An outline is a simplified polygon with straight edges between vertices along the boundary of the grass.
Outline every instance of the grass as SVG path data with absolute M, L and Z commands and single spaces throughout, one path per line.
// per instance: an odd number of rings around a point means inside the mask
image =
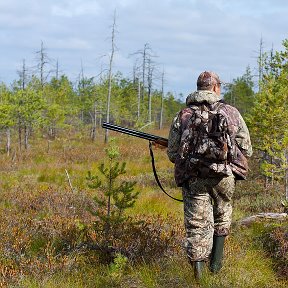
M 98 167 L 105 159 L 105 145 L 101 143 L 93 143 L 85 140 L 60 138 L 47 144 L 46 140 L 35 140 L 30 150 L 12 154 L 10 158 L 4 154 L 0 155 L 1 180 L 0 193 L 0 241 L 5 244 L 0 247 L 0 287 L 6 285 L 10 287 L 39 287 L 43 288 L 58 287 L 138 287 L 198 287 L 193 276 L 193 272 L 186 258 L 182 242 L 184 238 L 183 223 L 183 207 L 181 203 L 172 200 L 162 193 L 156 183 L 152 173 L 147 141 L 121 135 L 114 140 L 121 154 L 119 161 L 127 163 L 127 173 L 121 177 L 128 181 L 137 181 L 136 190 L 141 192 L 133 208 L 128 209 L 126 213 L 134 219 L 142 219 L 145 223 L 142 243 L 133 243 L 140 231 L 126 230 L 135 233 L 135 236 L 123 235 L 123 247 L 130 252 L 139 247 L 146 253 L 136 261 L 126 261 L 124 256 L 114 256 L 114 263 L 102 264 L 95 250 L 87 249 L 86 243 L 97 243 L 99 235 L 93 232 L 93 217 L 88 211 L 88 207 L 96 209 L 93 199 L 94 191 L 88 189 L 85 178 L 89 169 L 96 175 Z M 281 212 L 280 201 L 284 194 L 284 189 L 278 184 L 265 190 L 261 180 L 253 178 L 238 184 L 234 199 L 233 230 L 226 243 L 224 267 L 218 275 L 212 275 L 207 271 L 201 283 L 201 287 L 237 287 L 287 287 L 288 280 L 280 275 L 277 266 L 280 260 L 273 257 L 274 246 L 265 247 L 265 242 L 274 231 L 268 223 L 255 224 L 250 227 L 240 227 L 236 225 L 238 219 L 260 212 Z M 156 164 L 160 180 L 169 193 L 175 197 L 181 198 L 181 190 L 173 183 L 173 165 L 168 161 L 165 150 L 156 149 L 155 152 Z M 71 191 L 65 170 L 67 170 L 73 187 Z M 165 138 L 168 130 L 161 132 Z M 282 222 L 275 226 L 284 227 Z M 159 131 L 152 131 L 154 135 Z
M 176 257 L 165 258 L 151 263 L 144 263 L 132 267 L 128 266 L 125 271 L 115 275 L 107 266 L 88 266 L 69 273 L 57 273 L 51 276 L 47 276 L 40 280 L 36 281 L 32 278 L 27 278 L 20 282 L 19 287 L 43 287 L 47 288 L 54 287 L 127 287 L 147 288 L 166 287 L 184 288 L 187 287 L 199 287 L 195 281 L 193 276 L 193 272 L 184 255 L 181 254 Z M 268 288 L 273 287 L 281 288 L 287 287 L 287 282 L 278 279 L 273 272 L 271 261 L 261 251 L 246 247 L 246 251 L 242 250 L 237 244 L 230 240 L 229 246 L 232 251 L 236 250 L 239 254 L 237 256 L 230 254 L 227 255 L 224 267 L 220 273 L 216 275 L 211 275 L 208 271 L 201 282 L 201 287 L 246 288 L 264 287 Z

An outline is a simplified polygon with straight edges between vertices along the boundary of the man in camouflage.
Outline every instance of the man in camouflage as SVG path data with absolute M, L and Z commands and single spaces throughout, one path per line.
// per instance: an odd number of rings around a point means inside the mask
M 210 271 L 217 272 L 221 269 L 225 236 L 229 235 L 232 213 L 232 198 L 235 188 L 235 179 L 245 179 L 248 170 L 246 157 L 252 156 L 252 148 L 248 129 L 243 119 L 237 109 L 229 105 L 222 102 L 220 98 L 221 88 L 221 81 L 216 73 L 205 71 L 199 75 L 197 82 L 197 91 L 189 95 L 186 100 L 186 108 L 178 112 L 172 123 L 169 135 L 167 153 L 169 158 L 175 165 L 175 178 L 177 185 L 182 187 L 184 206 L 184 221 L 186 232 L 186 247 L 189 260 L 194 267 L 195 277 L 200 278 L 206 261 L 210 261 Z M 233 161 L 206 161 L 189 155 L 189 147 L 187 150 L 187 129 L 196 123 L 191 123 L 194 105 L 196 107 L 203 104 L 211 109 L 219 105 L 218 111 L 227 118 L 229 134 L 234 144 L 233 149 Z

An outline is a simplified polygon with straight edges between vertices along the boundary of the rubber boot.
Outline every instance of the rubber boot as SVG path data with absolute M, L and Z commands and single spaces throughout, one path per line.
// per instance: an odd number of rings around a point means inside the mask
M 202 277 L 203 271 L 205 266 L 205 262 L 203 261 L 197 261 L 193 262 L 194 266 L 193 264 L 194 268 L 194 275 L 197 281 L 199 281 Z
M 214 234 L 213 241 L 213 246 L 211 255 L 210 266 L 210 271 L 214 273 L 215 273 L 219 272 L 222 267 L 222 263 L 224 247 L 225 236 L 215 236 Z

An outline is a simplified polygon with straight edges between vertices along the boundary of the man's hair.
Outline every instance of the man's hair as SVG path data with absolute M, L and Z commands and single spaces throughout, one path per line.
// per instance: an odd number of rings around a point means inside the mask
M 221 83 L 219 76 L 215 73 L 210 71 L 203 71 L 199 76 L 197 80 L 197 90 L 210 90 L 212 89 L 214 85 L 220 85 Z

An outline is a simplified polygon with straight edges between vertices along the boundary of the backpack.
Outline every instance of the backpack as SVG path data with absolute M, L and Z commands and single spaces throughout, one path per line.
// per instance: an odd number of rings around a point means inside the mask
M 221 102 L 217 102 L 211 105 L 207 103 L 193 103 L 189 108 L 191 111 L 190 117 L 182 129 L 182 134 L 179 155 L 180 155 L 179 164 L 182 168 L 182 172 L 188 176 L 207 177 L 213 177 L 219 175 L 229 175 L 229 171 L 228 164 L 232 162 L 234 154 L 234 144 L 233 137 L 231 137 L 228 127 L 228 122 L 226 116 L 220 111 L 224 104 Z

